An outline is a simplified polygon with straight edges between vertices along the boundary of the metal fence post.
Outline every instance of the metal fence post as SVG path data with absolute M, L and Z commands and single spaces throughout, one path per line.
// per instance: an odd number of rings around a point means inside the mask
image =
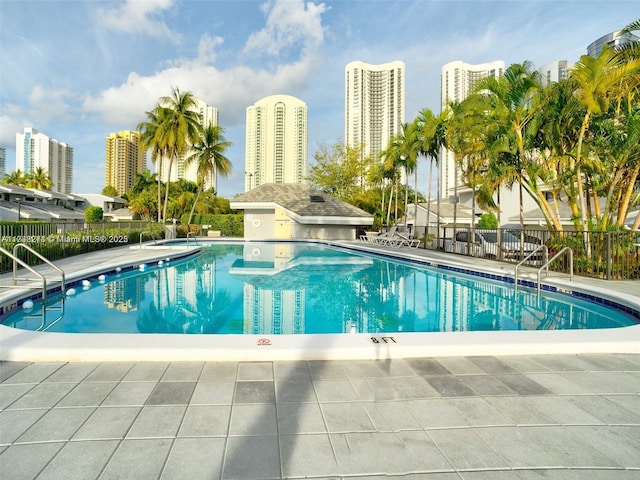
M 612 264 L 611 251 L 611 233 L 613 232 L 606 232 L 606 247 L 605 251 L 606 263 L 606 279 L 609 280 L 611 279 L 611 268 Z

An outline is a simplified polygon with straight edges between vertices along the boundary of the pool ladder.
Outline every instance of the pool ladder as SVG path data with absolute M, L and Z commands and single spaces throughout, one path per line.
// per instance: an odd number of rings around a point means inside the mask
M 571 247 L 566 246 L 556 253 L 552 258 L 548 258 L 548 247 L 545 245 L 541 245 L 537 248 L 516 265 L 514 271 L 514 285 L 516 292 L 519 284 L 518 277 L 518 268 L 522 265 L 541 249 L 544 250 L 543 262 L 542 266 L 537 269 L 537 294 L 540 295 L 541 289 L 541 275 L 543 270 L 545 270 L 548 277 L 548 269 L 550 264 L 558 258 L 568 252 L 569 262 L 569 271 L 570 281 L 573 281 L 574 277 L 573 268 L 573 252 Z
M 45 257 L 24 243 L 19 243 L 14 246 L 12 253 L 0 246 L 0 252 L 12 260 L 13 264 L 12 286 L 0 285 L 0 287 L 15 289 L 23 288 L 26 289 L 34 289 L 33 283 L 26 285 L 19 285 L 18 280 L 27 280 L 31 282 L 40 280 L 42 284 L 41 291 L 41 308 L 39 313 L 31 315 L 25 315 L 25 319 L 35 318 L 40 320 L 40 326 L 35 330 L 42 331 L 46 330 L 61 319 L 64 313 L 64 302 L 66 290 L 65 272 Z M 60 274 L 60 288 L 61 293 L 59 306 L 51 305 L 47 306 L 47 279 L 45 275 L 37 271 L 19 258 L 18 253 L 20 249 L 24 249 L 37 257 Z M 46 325 L 46 309 L 59 311 L 59 315 L 48 325 Z M 33 274 L 37 278 L 23 277 L 18 277 L 18 264 Z

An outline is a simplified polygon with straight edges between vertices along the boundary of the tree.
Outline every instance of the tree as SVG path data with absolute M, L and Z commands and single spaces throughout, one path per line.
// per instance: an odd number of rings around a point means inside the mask
M 152 174 L 149 169 L 144 169 L 142 173 L 136 173 L 133 184 L 130 189 L 127 193 L 135 195 L 147 189 L 153 185 L 157 182 L 158 176 L 156 173 Z
M 5 173 L 4 177 L 1 183 L 6 184 L 17 186 L 24 186 L 27 180 L 23 172 L 19 169 L 15 171 L 10 173 Z
M 42 167 L 38 165 L 31 173 L 27 174 L 26 179 L 27 181 L 25 185 L 28 188 L 32 188 L 40 190 L 50 190 L 53 186 L 53 182 L 50 177 L 47 171 Z
M 232 165 L 229 159 L 224 155 L 226 151 L 233 143 L 226 141 L 224 134 L 224 129 L 218 125 L 210 125 L 199 130 L 199 141 L 194 144 L 191 148 L 191 153 L 185 160 L 185 165 L 189 165 L 195 161 L 197 165 L 197 191 L 196 198 L 192 206 L 189 217 L 188 222 L 190 224 L 206 180 L 211 178 L 214 185 L 218 174 L 226 178 L 232 172 Z
M 91 223 L 100 222 L 103 218 L 103 209 L 98 206 L 90 206 L 84 211 L 85 221 L 87 223 Z
M 101 190 L 102 195 L 115 197 L 118 196 L 118 192 L 115 187 L 111 185 L 107 185 Z

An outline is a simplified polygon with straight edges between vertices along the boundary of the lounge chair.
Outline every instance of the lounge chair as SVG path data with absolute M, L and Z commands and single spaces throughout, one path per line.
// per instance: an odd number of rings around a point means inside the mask
M 396 235 L 398 226 L 393 225 L 389 231 L 380 234 L 372 239 L 371 243 L 378 245 L 395 246 L 399 243 L 399 239 Z
M 419 239 L 415 239 L 403 234 L 399 232 L 396 232 L 396 236 L 400 239 L 401 246 L 407 246 L 411 248 L 417 248 L 420 246 L 421 242 Z

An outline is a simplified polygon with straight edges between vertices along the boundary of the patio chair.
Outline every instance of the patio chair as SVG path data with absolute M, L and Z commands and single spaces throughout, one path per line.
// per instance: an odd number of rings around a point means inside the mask
M 415 239 L 407 235 L 403 234 L 399 232 L 396 232 L 396 236 L 400 239 L 400 245 L 398 246 L 407 246 L 411 248 L 417 248 L 420 246 L 421 242 L 419 239 Z
M 371 243 L 378 245 L 391 246 L 396 246 L 400 243 L 400 239 L 396 235 L 398 226 L 394 225 L 386 232 L 380 234 L 372 239 Z

